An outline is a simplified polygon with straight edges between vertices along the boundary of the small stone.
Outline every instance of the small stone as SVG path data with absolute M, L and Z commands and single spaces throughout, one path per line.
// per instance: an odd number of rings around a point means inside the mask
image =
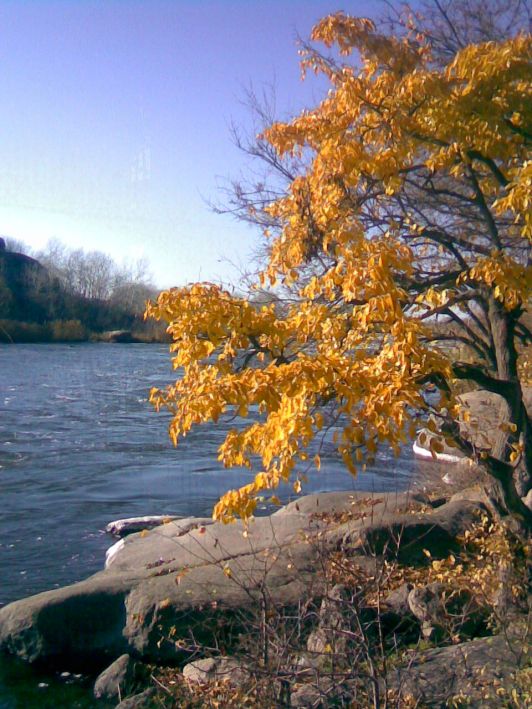
M 400 616 L 409 615 L 412 613 L 408 601 L 409 594 L 413 589 L 413 585 L 409 583 L 405 583 L 396 589 L 388 594 L 384 600 L 384 604 L 386 608 Z
M 408 594 L 408 603 L 413 614 L 420 622 L 423 636 L 427 638 L 432 636 L 436 628 L 442 628 L 445 624 L 445 607 L 443 601 L 444 588 L 441 584 L 436 582 L 420 588 L 415 588 Z
M 331 648 L 327 634 L 324 629 L 319 628 L 310 633 L 307 640 L 307 648 L 308 652 L 320 655 L 323 655 L 327 650 L 332 651 L 328 648 Z
M 137 689 L 141 674 L 142 665 L 131 658 L 128 654 L 124 654 L 117 659 L 105 670 L 100 674 L 96 680 L 94 687 L 94 696 L 99 699 L 105 698 L 111 701 L 115 701 L 121 697 L 125 696 Z
M 292 707 L 297 707 L 302 709 L 318 707 L 324 707 L 323 699 L 324 699 L 323 695 L 319 688 L 312 684 L 304 684 L 293 692 L 290 697 L 290 702 Z
M 234 658 L 228 657 L 217 657 L 213 658 L 206 658 L 194 661 L 186 665 L 183 669 L 183 675 L 188 681 L 201 684 L 206 684 L 216 681 L 226 681 L 234 686 L 239 686 L 249 677 L 249 673 L 244 665 Z
M 156 693 L 155 689 L 150 688 L 140 693 L 131 696 L 125 699 L 118 704 L 115 709 L 146 709 L 146 706 L 151 706 L 149 703 L 154 697 Z

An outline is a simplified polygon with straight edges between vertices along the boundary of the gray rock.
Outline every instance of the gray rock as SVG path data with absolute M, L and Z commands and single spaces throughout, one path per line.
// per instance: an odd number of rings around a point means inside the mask
M 471 529 L 484 516 L 490 516 L 489 510 L 482 500 L 463 500 L 451 500 L 447 503 L 435 509 L 430 516 L 434 523 L 439 525 L 454 537 L 463 535 L 466 531 Z
M 322 600 L 319 615 L 318 627 L 311 632 L 307 640 L 307 651 L 312 654 L 323 655 L 323 660 L 332 653 L 337 654 L 345 653 L 347 642 L 346 632 L 350 629 L 350 617 L 351 613 L 350 602 L 351 593 L 348 587 L 343 584 L 336 584 L 326 594 Z
M 245 614 L 255 609 L 257 599 L 265 597 L 278 607 L 296 605 L 303 598 L 323 596 L 323 580 L 318 573 L 320 553 L 335 547 L 337 539 L 331 531 L 331 522 L 315 514 L 315 509 L 353 510 L 352 495 L 333 493 L 299 499 L 300 509 L 290 507 L 269 517 L 255 518 L 246 530 L 241 521 L 229 526 L 191 518 L 168 523 L 142 534 L 132 534 L 122 540 L 123 544 L 110 567 L 79 583 L 12 603 L 0 609 L 0 648 L 29 661 L 42 660 L 68 668 L 68 663 L 106 658 L 110 661 L 125 653 L 156 662 L 183 660 L 201 644 L 211 646 L 222 636 L 226 644 L 245 621 Z M 354 529 L 368 541 L 379 541 L 384 546 L 391 530 L 401 534 L 405 554 L 410 555 L 408 540 L 418 549 L 444 547 L 446 554 L 456 532 L 465 526 L 478 508 L 472 503 L 458 503 L 451 509 L 448 504 L 427 513 L 428 520 L 419 513 L 394 515 L 393 510 L 422 509 L 423 503 L 403 495 L 366 494 L 356 497 L 355 520 L 350 526 L 339 525 L 340 539 Z M 366 572 L 376 563 L 371 557 L 357 556 L 357 562 Z M 416 538 L 420 531 L 435 543 Z M 409 526 L 411 535 L 403 532 Z
M 276 517 L 295 514 L 306 515 L 340 515 L 344 513 L 350 513 L 363 519 L 371 519 L 376 516 L 382 515 L 384 511 L 395 512 L 413 507 L 417 508 L 428 504 L 428 497 L 420 493 L 386 493 L 356 492 L 340 491 L 342 492 L 319 493 L 311 494 L 297 499 L 276 511 L 272 517 Z
M 148 709 L 157 706 L 154 702 L 156 692 L 154 688 L 150 688 L 125 699 L 118 704 L 115 709 Z
M 413 588 L 410 592 L 407 599 L 410 609 L 414 616 L 419 620 L 423 636 L 428 638 L 434 633 L 435 627 L 442 627 L 445 622 L 445 608 L 442 600 L 442 596 L 444 589 L 442 585 L 438 583 L 432 583 L 426 586 L 418 588 Z
M 306 709 L 316 709 L 329 706 L 326 702 L 326 695 L 316 684 L 303 684 L 293 691 L 290 696 L 290 706 L 295 708 Z
M 324 528 L 325 524 L 298 513 L 259 518 L 251 523 L 245 537 L 242 523 L 205 525 L 203 520 L 181 520 L 158 527 L 144 534 L 130 534 L 110 567 L 82 582 L 15 602 L 0 609 L 0 648 L 29 661 L 41 659 L 66 665 L 82 660 L 108 658 L 112 660 L 125 652 L 151 660 L 176 659 L 176 652 L 181 655 L 192 630 L 205 640 L 212 642 L 218 620 L 250 610 L 254 603 L 254 597 L 265 590 L 278 605 L 297 603 L 306 593 L 322 592 L 315 577 L 316 550 L 300 537 Z M 207 619 L 214 619 L 214 624 L 205 623 Z
M 59 666 L 68 667 L 70 663 L 79 664 L 79 660 L 111 661 L 128 650 L 128 645 L 122 634 L 126 619 L 125 601 L 129 585 L 124 580 L 114 577 L 110 579 L 96 575 L 86 582 L 36 595 L 8 605 L 0 610 L 0 648 L 30 662 L 46 658 L 56 658 Z
M 355 706 L 345 688 L 334 681 L 326 677 L 321 677 L 318 682 L 305 683 L 292 690 L 290 697 L 290 706 L 302 709 L 328 709 L 331 707 L 348 707 Z
M 183 675 L 189 682 L 203 684 L 208 684 L 217 681 L 222 681 L 227 682 L 235 687 L 240 686 L 249 680 L 250 674 L 249 668 L 246 665 L 234 658 L 228 657 L 213 657 L 196 660 L 184 666 L 183 671 Z
M 489 613 L 485 606 L 479 605 L 471 592 L 464 589 L 451 589 L 437 582 L 425 586 L 412 589 L 408 596 L 408 603 L 412 613 L 421 625 L 422 634 L 427 638 L 440 639 L 445 636 L 450 637 L 459 637 L 464 640 L 486 632 Z
M 464 488 L 453 494 L 449 500 L 449 503 L 461 502 L 466 501 L 476 503 L 485 508 L 493 516 L 497 516 L 499 512 L 499 505 L 497 501 L 487 489 L 481 485 L 476 485 Z
M 397 558 L 400 562 L 410 564 L 421 564 L 426 562 L 425 550 L 429 551 L 433 558 L 444 558 L 458 549 L 457 536 L 462 534 L 476 523 L 482 514 L 487 514 L 487 509 L 479 502 L 464 501 L 450 502 L 422 514 L 415 512 L 408 514 L 392 514 L 387 512 L 370 524 L 357 522 L 342 525 L 331 533 L 334 538 L 340 538 L 338 546 L 345 551 L 352 551 L 390 558 Z
M 332 650 L 331 639 L 334 643 L 334 638 L 331 638 L 332 633 L 323 628 L 318 628 L 310 633 L 307 640 L 307 650 L 310 654 L 312 659 L 311 665 L 315 667 L 317 658 L 312 657 L 315 656 L 324 656 L 323 660 L 326 653 L 331 653 Z M 307 658 L 309 656 L 303 656 Z
M 411 610 L 408 601 L 409 595 L 413 588 L 412 584 L 408 583 L 404 583 L 398 588 L 388 594 L 384 599 L 383 604 L 386 609 L 400 616 L 411 615 Z
M 503 705 L 503 698 L 495 692 L 499 686 L 504 686 L 508 695 L 515 685 L 514 674 L 519 668 L 527 667 L 532 655 L 525 622 L 511 626 L 504 634 L 480 638 L 456 645 L 430 650 L 413 657 L 404 668 L 392 670 L 387 678 L 388 688 L 394 689 L 405 697 L 410 695 L 423 706 L 438 707 L 448 706 L 449 700 L 461 694 L 467 698 L 467 706 L 484 707 L 499 707 Z M 492 698 L 485 698 L 488 693 Z
M 106 552 L 106 568 L 116 561 L 119 555 L 125 559 L 125 564 L 129 566 L 128 559 L 135 558 L 141 547 L 146 559 L 146 564 L 155 564 L 167 558 L 161 554 L 158 558 L 153 553 L 153 537 L 150 537 L 150 542 L 140 542 L 146 535 L 148 530 L 143 530 L 139 533 L 133 533 L 120 540 Z M 173 561 L 170 552 L 175 550 L 177 539 L 186 535 L 190 532 L 196 530 L 202 530 L 213 523 L 212 518 L 200 518 L 188 517 L 186 518 L 177 518 L 172 521 L 159 525 L 152 530 L 166 550 L 169 552 L 168 556 Z M 133 547 L 130 545 L 134 545 L 134 551 L 131 551 Z
M 316 672 L 321 673 L 323 663 L 321 654 L 317 654 L 313 652 L 304 652 L 296 657 L 295 666 L 299 677 L 316 677 Z
M 138 684 L 143 674 L 142 670 L 143 666 L 128 655 L 124 653 L 105 670 L 100 674 L 96 680 L 94 687 L 94 697 L 106 699 L 110 701 L 117 700 L 130 694 L 138 688 Z

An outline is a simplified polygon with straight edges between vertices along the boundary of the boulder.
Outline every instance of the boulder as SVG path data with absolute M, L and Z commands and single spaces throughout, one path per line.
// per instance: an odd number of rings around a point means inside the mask
M 327 709 L 330 707 L 349 707 L 354 705 L 348 689 L 341 684 L 325 676 L 321 676 L 318 681 L 301 684 L 291 690 L 289 707 L 304 709 Z
M 184 666 L 183 671 L 184 678 L 193 683 L 203 684 L 207 684 L 218 681 L 226 682 L 235 687 L 240 686 L 248 680 L 250 676 L 249 668 L 240 661 L 231 657 L 223 657 L 221 656 L 196 660 Z
M 504 696 L 509 697 L 515 685 L 515 673 L 530 664 L 531 654 L 526 621 L 512 626 L 503 634 L 480 638 L 456 645 L 431 650 L 414 655 L 404 667 L 390 671 L 387 680 L 388 688 L 394 690 L 404 698 L 411 696 L 418 705 L 434 707 L 455 706 L 451 703 L 454 697 L 465 697 L 467 706 L 498 707 L 505 705 Z
M 170 533 L 171 538 L 175 539 L 184 535 L 194 529 L 203 529 L 208 525 L 213 524 L 212 518 L 193 518 L 189 517 L 185 518 L 179 517 L 172 519 L 165 517 L 161 517 L 160 525 L 152 525 L 148 524 L 146 528 L 142 523 L 134 522 L 134 526 L 141 527 L 136 531 L 144 532 L 151 528 L 172 522 L 172 527 Z M 136 541 L 139 537 L 135 535 L 134 539 L 127 540 L 123 537 L 134 533 L 133 528 L 129 531 L 125 531 L 121 534 L 122 538 L 114 544 L 106 551 L 105 564 L 106 569 L 115 561 L 117 557 L 126 547 L 126 543 L 131 543 Z M 120 523 L 128 523 L 131 520 L 119 520 L 107 526 L 106 531 L 110 531 L 110 525 L 120 525 Z M 125 527 L 115 526 L 114 529 L 123 530 L 127 529 L 127 525 Z M 143 517 L 141 518 L 130 518 L 134 520 L 143 520 L 151 518 Z M 158 563 L 163 559 L 160 557 L 158 562 L 156 560 L 151 563 Z
M 327 692 L 322 689 L 317 685 L 308 683 L 310 684 L 302 684 L 292 691 L 290 698 L 290 706 L 295 708 L 304 709 L 321 709 L 329 705 L 328 702 Z
M 139 689 L 139 683 L 146 675 L 144 666 L 140 663 L 132 658 L 127 654 L 123 654 L 98 676 L 95 683 L 93 692 L 96 699 L 105 699 L 111 701 L 116 701 L 121 699 Z
M 468 526 L 478 512 L 480 505 L 463 501 L 433 509 L 407 495 L 359 493 L 325 493 L 304 498 L 269 517 L 255 518 L 247 527 L 240 521 L 230 526 L 194 518 L 181 519 L 122 539 L 108 568 L 77 584 L 17 601 L 0 609 L 0 649 L 29 661 L 42 660 L 65 667 L 109 662 L 125 653 L 154 662 L 180 662 L 198 651 L 198 644 L 213 647 L 218 642 L 229 648 L 233 638 L 245 627 L 260 598 L 277 607 L 295 606 L 304 598 L 323 597 L 324 581 L 318 572 L 321 555 L 347 536 L 356 545 L 354 559 L 363 571 L 371 573 L 376 559 L 362 554 L 370 548 L 385 552 L 391 538 L 400 540 L 399 550 L 408 560 L 427 547 L 434 556 L 447 554 L 453 546 L 455 535 Z M 331 523 L 331 513 L 341 521 L 348 512 L 353 522 Z M 315 510 L 326 510 L 324 517 Z
M 404 616 L 412 614 L 408 601 L 409 595 L 413 588 L 412 584 L 408 583 L 404 583 L 399 587 L 388 594 L 383 601 L 383 605 L 385 609 L 396 614 L 398 616 Z
M 357 521 L 344 524 L 331 532 L 332 537 L 337 539 L 339 548 L 347 552 L 356 552 L 396 559 L 402 563 L 415 565 L 427 563 L 426 549 L 434 559 L 444 558 L 458 549 L 457 537 L 473 526 L 487 510 L 481 503 L 463 500 L 447 503 L 422 514 L 415 511 L 409 514 L 395 514 L 385 512 L 370 523 Z
M 246 527 L 240 522 L 231 525 L 207 524 L 207 520 L 190 518 L 169 523 L 144 533 L 129 535 L 120 542 L 121 546 L 108 568 L 72 586 L 49 591 L 10 604 L 0 609 L 0 649 L 32 662 L 40 660 L 66 668 L 89 664 L 101 666 L 125 653 L 155 661 L 175 661 L 197 650 L 196 642 L 204 642 L 212 647 L 217 636 L 230 634 L 254 607 L 257 598 L 266 595 L 271 603 L 279 606 L 297 604 L 302 597 L 323 594 L 321 583 L 315 572 L 319 549 L 304 539 L 326 529 L 326 522 L 295 510 L 256 519 Z M 346 507 L 352 502 L 345 493 L 343 499 Z M 326 507 L 327 493 L 321 497 Z
M 85 582 L 43 593 L 12 603 L 0 609 L 0 649 L 30 662 L 56 657 L 58 664 L 71 669 L 108 663 L 129 650 L 123 635 L 123 629 L 126 622 L 125 602 L 129 586 L 124 578 L 102 578 L 98 574 Z
M 326 594 L 322 600 L 319 615 L 318 627 L 311 632 L 307 640 L 307 651 L 312 654 L 319 655 L 324 659 L 332 654 L 344 654 L 347 647 L 347 640 L 346 631 L 350 631 L 351 609 L 350 599 L 352 595 L 348 587 L 343 584 L 336 584 Z
M 370 519 L 376 516 L 382 515 L 384 511 L 395 512 L 406 509 L 423 507 L 430 504 L 428 497 L 421 493 L 399 492 L 377 493 L 353 491 L 341 491 L 326 493 L 315 493 L 298 498 L 276 511 L 274 517 L 296 514 L 316 516 L 340 517 L 344 514 L 363 519 Z
M 129 697 L 120 702 L 116 707 L 116 709 L 148 709 L 151 707 L 159 707 L 160 703 L 155 703 L 156 689 L 150 688 L 142 692 Z

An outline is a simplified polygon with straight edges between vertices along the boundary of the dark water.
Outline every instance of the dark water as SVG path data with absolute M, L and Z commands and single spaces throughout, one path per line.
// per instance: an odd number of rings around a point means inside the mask
M 151 386 L 163 386 L 174 379 L 166 346 L 85 344 L 81 345 L 0 345 L 0 605 L 46 589 L 74 582 L 102 568 L 106 548 L 114 541 L 101 530 L 113 519 L 148 514 L 209 515 L 217 498 L 227 489 L 247 482 L 249 471 L 226 471 L 218 465 L 216 451 L 231 424 L 205 425 L 187 436 L 176 451 L 167 438 L 168 417 L 154 412 L 146 400 Z M 332 455 L 322 455 L 322 471 L 313 475 L 304 492 L 338 489 L 400 489 L 406 486 L 416 465 L 408 449 L 399 460 L 385 454 L 374 469 L 354 480 Z M 0 707 L 19 706 L 2 702 L 0 673 Z

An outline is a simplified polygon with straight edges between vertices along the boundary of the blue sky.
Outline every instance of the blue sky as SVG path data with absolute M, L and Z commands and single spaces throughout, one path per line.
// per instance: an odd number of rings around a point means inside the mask
M 245 87 L 275 83 L 278 113 L 285 117 L 318 100 L 324 87 L 314 80 L 301 81 L 295 39 L 297 33 L 305 38 L 318 18 L 340 9 L 365 17 L 379 10 L 379 2 L 325 0 L 0 0 L 0 135 L 2 154 L 0 162 L 0 233 L 21 239 L 34 248 L 42 248 L 49 238 L 58 238 L 72 247 L 107 251 L 119 262 L 148 256 L 155 283 L 163 288 L 196 280 L 233 280 L 237 274 L 230 262 L 246 266 L 258 238 L 253 230 L 227 216 L 213 215 L 204 199 L 217 201 L 219 180 L 245 171 L 245 162 L 231 142 L 229 123 L 250 126 L 249 114 L 241 102 Z

